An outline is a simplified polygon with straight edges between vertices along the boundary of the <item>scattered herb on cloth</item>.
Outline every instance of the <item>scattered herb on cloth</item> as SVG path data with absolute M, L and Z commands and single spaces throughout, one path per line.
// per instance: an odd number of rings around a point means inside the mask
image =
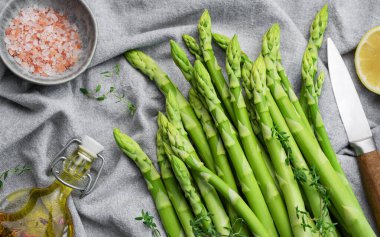
M 29 171 L 32 169 L 29 166 L 25 165 L 18 165 L 13 168 L 7 170 L 1 173 L 0 174 L 0 191 L 4 185 L 5 182 L 10 175 L 20 175 L 27 171 Z
M 122 89 L 117 90 L 116 86 L 111 86 L 105 91 L 101 89 L 105 86 L 100 85 L 102 84 L 97 84 L 95 88 L 94 89 L 88 88 L 83 88 L 85 87 L 80 88 L 80 92 L 84 95 L 90 98 L 94 99 L 98 101 L 103 101 L 107 99 L 110 95 L 116 99 L 116 103 L 120 103 L 124 104 L 127 108 L 130 114 L 133 115 L 137 109 L 135 105 L 130 101 L 126 98 L 126 94 L 124 90 Z M 100 73 L 103 77 L 110 78 L 114 77 L 115 75 L 119 77 L 120 71 L 120 64 L 116 64 L 113 68 L 113 70 L 111 71 L 105 71 Z

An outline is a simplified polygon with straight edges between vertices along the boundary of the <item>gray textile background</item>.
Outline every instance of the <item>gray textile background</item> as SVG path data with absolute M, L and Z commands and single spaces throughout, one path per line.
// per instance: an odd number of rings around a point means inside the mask
M 157 111 L 164 111 L 164 97 L 157 89 L 154 84 L 145 78 L 125 61 L 121 54 L 128 49 L 139 48 L 151 55 L 164 69 L 183 92 L 187 94 L 188 85 L 170 58 L 168 39 L 173 39 L 182 44 L 181 34 L 187 33 L 197 37 L 196 24 L 204 8 L 209 8 L 213 21 L 213 31 L 231 36 L 237 32 L 243 50 L 252 58 L 257 56 L 261 46 L 261 36 L 272 23 L 278 22 L 282 29 L 281 51 L 286 69 L 298 92 L 300 84 L 300 62 L 307 42 L 309 25 L 316 13 L 327 1 L 288 1 L 284 0 L 272 1 L 259 0 L 253 1 L 187 1 L 86 0 L 97 17 L 99 32 L 98 48 L 91 66 L 84 74 L 72 82 L 57 86 L 47 87 L 30 84 L 16 77 L 0 63 L 0 172 L 22 162 L 33 167 L 33 172 L 9 179 L 0 193 L 1 198 L 18 188 L 34 186 L 45 186 L 54 179 L 46 175 L 48 164 L 54 154 L 71 138 L 87 134 L 95 138 L 105 146 L 106 165 L 97 187 L 91 195 L 80 201 L 77 196 L 70 200 L 70 205 L 75 221 L 76 235 L 81 237 L 88 236 L 150 236 L 150 232 L 134 220 L 143 208 L 157 216 L 152 201 L 141 176 L 134 164 L 123 156 L 114 143 L 111 129 L 118 127 L 133 137 L 155 161 L 155 145 L 156 119 Z M 379 113 L 380 97 L 366 90 L 359 82 L 355 74 L 353 60 L 355 47 L 365 32 L 376 25 L 380 25 L 380 5 L 378 1 L 351 1 L 342 0 L 329 2 L 330 19 L 326 35 L 332 37 L 344 58 L 354 80 L 377 143 L 380 148 L 380 118 Z M 366 213 L 371 220 L 368 208 L 364 198 L 355 159 L 347 148 L 348 143 L 331 90 L 329 79 L 327 77 L 320 103 L 323 117 L 334 147 L 341 154 L 340 161 Z M 79 91 L 80 86 L 94 88 L 98 83 L 107 87 L 114 85 L 127 91 L 127 97 L 137 105 L 137 111 L 134 116 L 130 116 L 123 105 L 112 98 L 99 102 L 84 97 Z M 121 63 L 120 77 L 104 78 L 99 73 L 110 69 L 117 63 Z M 324 44 L 320 52 L 321 59 L 320 68 L 326 70 L 326 45 Z M 220 64 L 224 65 L 224 56 L 215 45 Z M 7 1 L 0 0 L 0 11 Z

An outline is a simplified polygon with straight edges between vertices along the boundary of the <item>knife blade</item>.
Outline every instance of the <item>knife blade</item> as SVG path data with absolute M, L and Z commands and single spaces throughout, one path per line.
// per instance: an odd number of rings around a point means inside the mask
M 339 52 L 331 39 L 327 38 L 328 52 L 328 60 L 329 72 L 334 93 L 337 105 L 350 143 L 364 140 L 372 137 L 372 133 L 358 95 L 354 86 L 353 82 L 341 56 Z
M 348 70 L 338 50 L 332 40 L 328 37 L 327 41 L 328 65 L 331 82 L 335 98 L 341 118 L 347 134 L 350 144 L 354 149 L 358 158 L 358 163 L 365 192 L 373 214 L 374 215 L 377 228 L 380 232 L 380 155 L 376 148 L 368 122 L 358 95 Z

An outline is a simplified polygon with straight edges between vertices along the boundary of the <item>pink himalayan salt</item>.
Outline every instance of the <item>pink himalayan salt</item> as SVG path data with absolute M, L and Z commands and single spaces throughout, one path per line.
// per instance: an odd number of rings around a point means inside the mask
M 62 73 L 75 64 L 78 60 L 82 45 L 78 32 L 77 27 L 69 22 L 67 17 L 51 8 L 28 7 L 28 8 L 21 10 L 17 16 L 11 20 L 10 25 L 6 28 L 4 41 L 5 41 L 7 50 L 17 63 L 30 72 L 45 77 Z

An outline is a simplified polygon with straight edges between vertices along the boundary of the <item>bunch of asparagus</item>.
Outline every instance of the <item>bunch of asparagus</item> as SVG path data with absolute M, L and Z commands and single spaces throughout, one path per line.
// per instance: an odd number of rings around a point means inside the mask
M 318 106 L 324 77 L 324 73 L 317 73 L 318 50 L 321 46 L 328 19 L 328 9 L 326 5 L 317 14 L 310 28 L 310 38 L 302 60 L 302 75 L 303 83 L 300 99 L 296 95 L 282 65 L 280 50 L 280 25 L 273 24 L 262 38 L 262 50 L 256 60 L 251 60 L 241 49 L 236 35 L 231 38 L 211 32 L 211 17 L 206 9 L 198 22 L 199 42 L 190 35 L 183 35 L 184 42 L 196 59 L 193 65 L 183 49 L 174 41 L 170 41 L 172 59 L 191 86 L 187 100 L 167 75 L 152 58 L 138 50 L 127 51 L 124 55 L 130 64 L 155 82 L 166 98 L 166 114 L 158 113 L 157 158 L 160 174 L 151 161 L 132 138 L 115 129 L 113 134 L 120 149 L 138 165 L 147 183 L 168 236 L 258 236 L 262 237 L 319 236 L 375 236 L 338 162 L 326 132 Z M 212 40 L 226 52 L 226 69 L 228 80 L 224 78 L 222 70 L 215 57 L 212 45 Z

